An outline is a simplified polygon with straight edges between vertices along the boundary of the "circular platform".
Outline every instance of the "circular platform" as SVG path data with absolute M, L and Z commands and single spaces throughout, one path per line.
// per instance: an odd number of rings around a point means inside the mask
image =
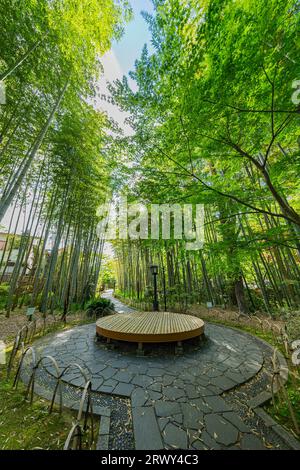
M 166 312 L 137 312 L 129 314 L 118 314 L 103 318 L 98 320 L 96 324 L 96 331 L 98 336 L 102 336 L 111 339 L 130 342 L 145 343 L 149 343 L 172 342 L 181 341 L 201 336 L 204 332 L 204 322 L 195 316 Z

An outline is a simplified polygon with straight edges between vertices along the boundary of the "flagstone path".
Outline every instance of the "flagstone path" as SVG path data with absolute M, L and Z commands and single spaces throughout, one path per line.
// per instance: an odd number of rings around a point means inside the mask
M 82 366 L 92 381 L 92 390 L 105 396 L 130 398 L 135 449 L 245 449 L 288 448 L 286 444 L 260 421 L 249 408 L 247 402 L 253 395 L 253 391 L 247 391 L 247 383 L 264 381 L 263 366 L 273 350 L 256 338 L 240 331 L 218 325 L 206 324 L 206 341 L 201 346 L 187 348 L 182 356 L 177 356 L 170 352 L 138 357 L 131 351 L 118 348 L 113 350 L 107 348 L 107 344 L 95 342 L 95 325 L 89 324 L 71 330 L 54 334 L 36 341 L 34 345 L 38 355 L 50 355 L 56 359 L 61 368 L 75 362 Z M 78 387 L 83 386 L 83 380 L 76 370 L 71 369 L 64 378 L 66 382 Z M 109 291 L 105 297 L 112 298 L 117 312 L 130 313 L 132 309 L 113 298 Z M 235 393 L 246 387 L 242 395 Z M 51 373 L 51 363 L 47 368 Z

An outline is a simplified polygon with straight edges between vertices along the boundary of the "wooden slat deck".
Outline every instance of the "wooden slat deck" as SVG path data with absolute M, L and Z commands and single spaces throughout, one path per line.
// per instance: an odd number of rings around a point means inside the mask
M 137 312 L 129 314 L 118 314 L 103 318 L 98 320 L 96 324 L 97 334 L 104 337 L 123 341 L 147 343 L 166 342 L 180 341 L 200 336 L 204 333 L 204 322 L 200 319 L 194 316 L 167 312 Z

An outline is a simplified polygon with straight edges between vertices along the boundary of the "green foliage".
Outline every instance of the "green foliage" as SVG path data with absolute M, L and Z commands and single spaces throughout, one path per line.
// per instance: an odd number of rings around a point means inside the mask
M 123 191 L 128 193 L 130 198 L 145 203 L 204 203 L 206 208 L 204 257 L 194 256 L 198 277 L 202 277 L 203 283 L 195 282 L 203 300 L 212 300 L 220 305 L 224 294 L 244 313 L 262 308 L 270 313 L 286 304 L 294 308 L 298 305 L 300 292 L 299 275 L 300 194 L 299 187 L 299 114 L 297 105 L 292 101 L 293 84 L 298 72 L 300 10 L 293 0 L 194 1 L 156 0 L 154 16 L 144 15 L 151 31 L 154 51 L 149 53 L 146 46 L 130 75 L 137 83 L 136 91 L 132 90 L 126 77 L 115 82 L 111 89 L 119 106 L 131 114 L 130 122 L 133 129 L 133 136 L 119 140 L 121 160 L 118 180 Z M 185 251 L 184 244 L 171 240 L 168 245 L 153 246 L 152 253 L 158 260 L 162 253 L 165 264 L 167 256 L 173 255 L 173 264 L 180 258 L 183 265 L 189 256 Z M 176 272 L 180 278 L 181 296 L 186 297 L 186 269 L 181 265 Z M 131 273 L 127 282 L 136 290 L 136 274 Z M 130 262 L 123 259 L 120 248 L 118 254 L 125 265 L 124 273 L 130 269 Z M 146 242 L 141 242 L 142 250 L 151 252 Z M 133 242 L 127 254 L 136 249 Z M 124 162 L 124 152 L 131 163 Z M 258 291 L 250 301 L 251 291 Z M 250 286 L 246 292 L 245 279 Z M 172 289 L 175 282 L 168 280 Z M 134 188 L 130 183 L 133 178 L 135 182 Z
M 288 337 L 292 340 L 299 340 L 300 338 L 300 312 L 298 311 L 293 311 L 293 312 L 287 315 L 286 322 L 286 326 Z
M 266 406 L 266 411 L 278 422 L 285 427 L 295 432 L 294 427 L 295 429 L 291 416 L 287 400 L 280 400 L 276 399 L 275 407 L 271 403 Z M 295 415 L 296 421 L 300 424 L 300 382 L 299 378 L 293 381 L 292 382 L 290 378 L 285 386 L 288 396 Z
M 12 381 L 7 381 L 1 376 L 0 385 L 0 401 L 1 431 L 0 450 L 31 450 L 34 448 L 39 448 L 47 450 L 62 449 L 71 427 L 74 420 L 74 415 L 70 412 L 65 410 L 61 415 L 57 410 L 51 415 L 49 415 L 48 406 L 50 405 L 44 400 L 36 397 L 32 406 L 24 398 L 25 387 L 20 384 L 18 390 L 12 389 Z M 0 370 L 0 374 L 5 374 L 4 370 Z
M 103 298 L 99 298 L 94 300 L 93 300 L 88 303 L 87 306 L 86 312 L 89 317 L 93 317 L 97 318 L 102 317 L 108 315 L 113 311 L 114 311 L 114 305 L 109 299 Z
M 115 262 L 113 259 L 105 259 L 105 257 L 104 256 L 103 262 L 103 266 L 101 267 L 100 278 L 100 282 L 103 286 L 107 286 L 114 287 L 116 281 Z
M 97 208 L 111 194 L 111 155 L 109 151 L 111 138 L 107 132 L 112 126 L 103 112 L 95 111 L 100 92 L 96 85 L 102 72 L 101 57 L 110 49 L 112 41 L 121 37 L 124 24 L 131 19 L 131 9 L 128 0 L 23 0 L 19 2 L 4 0 L 0 2 L 0 80 L 5 81 L 7 101 L 5 106 L 0 105 L 1 141 L 0 203 L 0 220 L 10 208 L 11 216 L 10 233 L 14 232 L 16 221 L 23 210 L 26 215 L 23 230 L 29 233 L 34 231 L 42 236 L 42 240 L 36 241 L 33 274 L 29 291 L 31 304 L 40 306 L 43 313 L 61 307 L 66 314 L 71 304 L 84 304 L 85 300 L 95 295 L 101 261 L 101 247 L 96 231 L 98 221 Z M 11 235 L 7 251 L 12 247 L 19 250 L 13 271 L 8 298 L 7 316 L 13 307 L 25 274 L 23 263 L 30 259 L 31 240 Z M 45 257 L 50 235 L 54 237 L 53 250 Z M 38 222 L 38 227 L 34 229 L 33 219 Z M 93 287 L 87 296 L 88 285 Z
M 8 296 L 9 286 L 9 285 L 5 283 L 1 283 L 3 284 L 0 284 L 0 310 L 4 309 L 6 305 Z

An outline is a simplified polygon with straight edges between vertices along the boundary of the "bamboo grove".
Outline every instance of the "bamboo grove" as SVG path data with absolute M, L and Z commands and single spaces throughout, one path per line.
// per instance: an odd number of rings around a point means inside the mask
M 126 195 L 129 201 L 146 204 L 205 204 L 205 242 L 202 250 L 187 251 L 183 240 L 117 240 L 113 242 L 116 259 L 117 287 L 122 295 L 141 301 L 151 297 L 150 263 L 158 263 L 161 302 L 171 306 L 210 302 L 214 305 L 237 308 L 241 313 L 263 311 L 271 315 L 299 310 L 300 290 L 300 209 L 299 186 L 300 139 L 299 134 L 300 94 L 299 48 L 300 2 L 296 0 L 153 0 L 155 14 L 143 14 L 152 35 L 150 51 L 145 47 L 130 76 L 137 86 L 132 90 L 126 77 L 110 85 L 113 101 L 129 115 L 132 135 L 116 134 L 117 126 L 96 108 L 99 100 L 97 85 L 101 69 L 101 56 L 110 49 L 112 40 L 120 38 L 125 24 L 132 16 L 127 0 L 1 0 L 0 65 L 1 97 L 6 99 L 0 106 L 0 219 L 7 235 L 0 256 L 0 308 L 9 316 L 14 307 L 25 305 L 39 308 L 43 314 L 60 309 L 64 318 L 71 307 L 80 308 L 95 295 L 101 267 L 104 238 L 99 237 L 97 207 L 115 195 Z
M 0 5 L 1 28 L 0 35 L 0 76 L 2 91 L 6 98 L 0 107 L 0 221 L 8 221 L 6 242 L 1 254 L 1 297 L 7 316 L 18 305 L 36 306 L 45 314 L 58 308 L 66 315 L 71 304 L 81 304 L 94 295 L 99 275 L 103 243 L 96 233 L 98 205 L 105 200 L 111 190 L 109 144 L 107 132 L 111 125 L 106 116 L 95 109 L 94 102 L 97 98 L 97 81 L 101 72 L 101 56 L 110 48 L 112 39 L 121 37 L 124 23 L 130 18 L 131 11 L 126 1 L 102 0 L 23 0 L 19 1 L 1 0 Z M 7 273 L 13 252 L 17 253 L 9 277 Z
M 299 52 L 300 3 L 293 0 L 226 0 L 221 2 L 214 0 L 154 0 L 155 15 L 144 14 L 152 35 L 152 46 L 150 51 L 145 47 L 130 76 L 137 82 L 137 91 L 132 90 L 126 77 L 111 86 L 114 100 L 129 113 L 133 136 L 119 138 L 120 155 L 126 154 L 128 160 L 120 159 L 119 189 L 134 201 L 161 204 L 188 203 L 205 205 L 205 242 L 203 250 L 186 252 L 184 240 L 153 241 L 145 240 L 118 241 L 114 243 L 118 261 L 118 282 L 120 293 L 133 299 L 144 299 L 152 284 L 148 265 L 156 262 L 160 267 L 160 292 L 162 305 L 166 294 L 168 304 L 187 304 L 207 301 L 219 306 L 236 306 L 242 314 L 260 310 L 272 315 L 299 309 L 300 291 L 300 268 L 299 129 Z

